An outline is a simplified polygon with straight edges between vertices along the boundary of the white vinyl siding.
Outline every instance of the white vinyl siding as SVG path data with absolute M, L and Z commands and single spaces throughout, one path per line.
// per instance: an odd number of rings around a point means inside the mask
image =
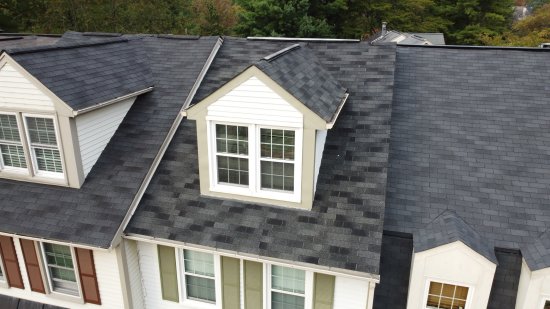
M 369 285 L 368 281 L 365 281 L 351 278 L 341 277 L 336 277 L 335 282 L 334 303 L 333 308 L 336 309 L 359 308 L 367 308 L 367 303 L 369 292 Z
M 6 63 L 0 70 L 0 109 L 8 109 L 27 110 L 32 111 L 36 110 L 45 111 L 54 111 L 54 105 L 50 98 L 39 89 L 30 81 L 20 73 L 10 64 Z
M 85 304 L 80 298 L 62 295 L 60 298 L 58 293 L 54 294 L 44 294 L 31 291 L 24 259 L 19 240 L 18 238 L 14 238 L 14 245 L 24 285 L 24 289 L 2 289 L 1 294 L 13 297 L 56 306 L 63 308 L 80 309 L 115 308 L 124 308 L 119 271 L 119 267 L 116 256 L 115 251 L 94 251 L 94 261 L 101 298 L 102 306 L 91 304 Z
M 130 240 L 125 239 L 123 243 L 125 247 L 126 255 L 126 261 L 125 261 L 127 268 L 129 280 L 128 284 L 131 292 L 131 296 L 133 308 L 131 309 L 144 309 L 144 296 L 142 282 L 142 275 L 140 269 L 138 251 L 137 246 L 137 242 Z
M 280 96 L 256 77 L 252 77 L 235 88 L 208 107 L 208 118 L 220 120 L 228 120 L 239 123 L 260 123 L 267 126 L 294 127 L 303 127 L 303 115 Z
M 131 98 L 124 101 L 120 102 L 77 116 L 75 119 L 80 150 L 84 174 L 86 177 L 107 145 L 135 101 L 135 98 Z

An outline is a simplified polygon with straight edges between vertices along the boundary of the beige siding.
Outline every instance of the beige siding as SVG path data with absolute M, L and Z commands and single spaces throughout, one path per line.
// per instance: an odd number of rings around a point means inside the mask
M 77 300 L 71 301 L 49 294 L 43 294 L 31 291 L 20 245 L 19 239 L 14 238 L 15 247 L 18 258 L 25 289 L 24 290 L 12 288 L 8 289 L 4 288 L 0 288 L 0 294 L 34 301 L 66 308 L 79 309 L 104 308 L 124 308 L 123 302 L 122 291 L 116 255 L 114 251 L 110 252 L 106 252 L 94 251 L 94 259 L 101 299 L 102 306 L 91 304 L 85 304 L 81 301 Z
M 106 107 L 92 111 L 76 117 L 76 124 L 78 135 L 78 140 L 80 148 L 84 174 L 86 177 L 107 145 L 134 102 L 136 97 L 119 102 Z
M 16 109 L 22 111 L 54 111 L 54 105 L 50 98 L 47 96 L 30 81 L 20 73 L 10 64 L 6 63 L 0 70 L 0 109 Z
M 144 302 L 142 282 L 142 278 L 139 264 L 139 260 L 137 248 L 137 242 L 130 240 L 124 240 L 125 249 L 126 253 L 127 265 L 129 280 L 129 287 L 131 291 L 132 295 L 131 294 L 132 299 L 133 309 L 144 309 Z
M 208 117 L 215 117 L 221 119 L 226 119 L 231 122 L 254 123 L 258 123 L 275 126 L 282 126 L 303 127 L 303 115 L 280 96 L 256 77 L 252 77 L 235 88 L 208 107 Z

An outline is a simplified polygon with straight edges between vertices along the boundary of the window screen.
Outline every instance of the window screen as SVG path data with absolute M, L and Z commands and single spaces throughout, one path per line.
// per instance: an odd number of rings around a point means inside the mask
M 428 293 L 427 308 L 432 309 L 464 309 L 466 305 L 467 298 L 468 292 L 468 288 L 460 286 L 440 283 L 436 282 L 430 282 L 429 292 Z
M 16 117 L 15 115 L 10 115 L 0 114 L 0 147 L 1 161 L 0 167 L 27 168 L 26 160 L 22 144 Z
M 53 119 L 49 118 L 26 117 L 27 127 L 29 137 L 30 147 L 36 161 L 36 170 L 41 171 L 57 173 L 61 173 L 63 172 L 60 152 L 57 143 L 57 141 Z
M 78 289 L 72 255 L 70 247 L 61 245 L 44 243 L 44 254 L 50 277 L 51 286 L 54 291 L 74 295 L 78 295 Z
M 288 191 L 294 191 L 294 171 L 295 137 L 295 132 L 291 130 L 281 130 L 262 128 L 260 131 L 261 152 L 260 156 L 261 174 L 261 188 Z
M 184 266 L 186 290 L 188 299 L 192 299 L 215 303 L 216 301 L 215 279 L 214 258 L 212 254 L 188 250 L 184 250 Z
M 279 266 L 273 265 L 271 269 L 271 309 L 303 309 L 305 304 L 305 271 Z
M 248 132 L 248 127 L 242 126 L 235 126 L 216 124 L 216 154 L 218 178 L 218 183 L 225 183 L 243 185 L 249 185 Z

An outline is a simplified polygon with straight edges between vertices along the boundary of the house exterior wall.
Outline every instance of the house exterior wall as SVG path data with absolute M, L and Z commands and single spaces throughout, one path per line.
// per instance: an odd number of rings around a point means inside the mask
M 136 242 L 131 240 L 124 240 L 123 245 L 125 246 L 126 260 L 125 261 L 128 273 L 129 281 L 128 285 L 130 289 L 132 302 L 132 309 L 141 309 L 145 308 L 144 299 L 143 286 L 143 282 L 140 267 L 138 251 Z
M 292 127 L 303 127 L 303 115 L 260 80 L 256 77 L 251 77 L 209 106 L 207 117 L 212 119 L 227 120 L 238 123 L 259 123 L 271 126 Z
M 324 149 L 327 135 L 327 130 L 318 130 L 316 131 L 315 152 L 315 165 L 314 186 L 314 193 L 316 190 L 316 186 L 319 173 Z
M 523 260 L 520 279 L 518 290 L 516 305 L 516 309 L 532 308 L 535 309 L 543 309 L 545 301 L 550 301 L 550 268 L 535 271 L 531 271 L 525 261 Z
M 82 163 L 84 176 L 88 174 L 113 136 L 129 110 L 133 104 L 136 98 L 135 97 L 83 114 L 76 117 L 75 120 Z
M 496 265 L 460 242 L 455 242 L 418 253 L 413 253 L 411 272 L 408 295 L 407 308 L 412 309 L 425 308 L 427 300 L 427 294 L 430 281 L 464 286 L 469 288 L 466 309 L 486 308 L 488 303 L 494 275 L 496 269 Z
M 336 277 L 335 283 L 335 287 L 334 304 L 333 309 L 362 309 L 367 308 L 369 293 L 369 282 L 357 279 L 342 277 Z
M 80 299 L 63 295 L 44 294 L 31 291 L 19 238 L 13 238 L 22 277 L 25 289 L 9 288 L 4 288 L 0 287 L 0 294 L 6 295 L 12 297 L 30 300 L 36 302 L 48 304 L 66 308 L 77 309 L 104 308 L 124 308 L 123 298 L 119 270 L 120 265 L 118 264 L 115 252 L 95 251 L 93 253 L 95 266 L 102 305 L 98 305 L 85 303 Z
M 167 301 L 162 299 L 162 291 L 157 244 L 143 241 L 136 241 L 136 247 L 139 264 L 139 270 L 141 273 L 143 285 L 143 291 L 145 308 L 186 309 L 217 309 L 221 307 L 223 297 L 219 292 L 217 296 L 217 304 L 196 303 L 186 303 L 184 299 L 185 297 L 181 291 L 182 282 L 180 275 L 178 278 L 178 287 L 180 291 L 180 302 Z M 332 309 L 368 309 L 373 297 L 372 289 L 368 289 L 375 284 L 368 280 L 344 275 L 340 276 L 333 273 L 330 275 L 335 276 L 333 288 L 329 287 L 324 290 L 334 290 Z M 263 263 L 263 286 L 259 289 L 263 291 L 263 309 L 270 308 L 268 301 L 269 299 L 267 290 L 269 286 L 269 267 L 270 263 Z M 309 309 L 313 309 L 313 305 L 315 298 L 313 288 L 314 288 L 312 279 L 315 272 L 314 270 L 306 270 L 306 277 L 311 279 L 306 282 L 306 304 L 310 304 Z M 229 309 L 252 309 L 250 308 L 245 308 L 244 302 L 245 298 L 244 292 L 245 288 L 245 275 L 241 271 L 241 288 L 239 294 L 240 296 L 241 308 L 226 308 Z M 247 257 L 231 256 L 234 258 L 246 260 L 251 257 Z M 240 267 L 242 271 L 245 263 L 241 262 Z M 216 275 L 219 275 L 218 271 L 222 272 L 218 267 Z M 218 281 L 223 281 L 223 279 L 218 277 Z M 128 251 L 127 256 L 132 256 Z M 262 309 L 262 308 L 251 308 L 254 309 Z
M 0 110 L 8 110 L 39 111 L 45 111 L 54 112 L 55 108 L 51 99 L 26 78 L 9 63 L 5 63 L 0 70 Z

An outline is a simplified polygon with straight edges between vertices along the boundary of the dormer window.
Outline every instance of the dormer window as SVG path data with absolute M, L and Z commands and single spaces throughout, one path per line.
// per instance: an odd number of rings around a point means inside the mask
M 214 134 L 211 139 L 216 141 L 211 143 L 214 155 L 211 159 L 212 173 L 212 189 L 221 192 L 235 193 L 258 197 L 292 201 L 298 201 L 300 196 L 296 194 L 295 188 L 299 186 L 300 177 L 294 177 L 300 174 L 299 165 L 296 159 L 296 150 L 300 146 L 297 142 L 297 132 L 301 132 L 301 129 L 267 127 L 255 124 L 233 124 L 212 122 L 212 127 Z
M 41 177 L 52 178 L 64 178 L 63 167 L 58 140 L 56 126 L 53 117 L 40 115 L 29 115 L 17 113 L 10 114 L 9 113 L 0 114 L 0 150 L 1 154 L 0 163 L 0 171 L 11 173 L 26 174 L 30 174 L 29 167 L 32 167 L 32 175 Z M 18 119 L 24 119 L 24 126 L 20 125 Z M 27 159 L 26 152 L 31 159 L 30 165 Z

